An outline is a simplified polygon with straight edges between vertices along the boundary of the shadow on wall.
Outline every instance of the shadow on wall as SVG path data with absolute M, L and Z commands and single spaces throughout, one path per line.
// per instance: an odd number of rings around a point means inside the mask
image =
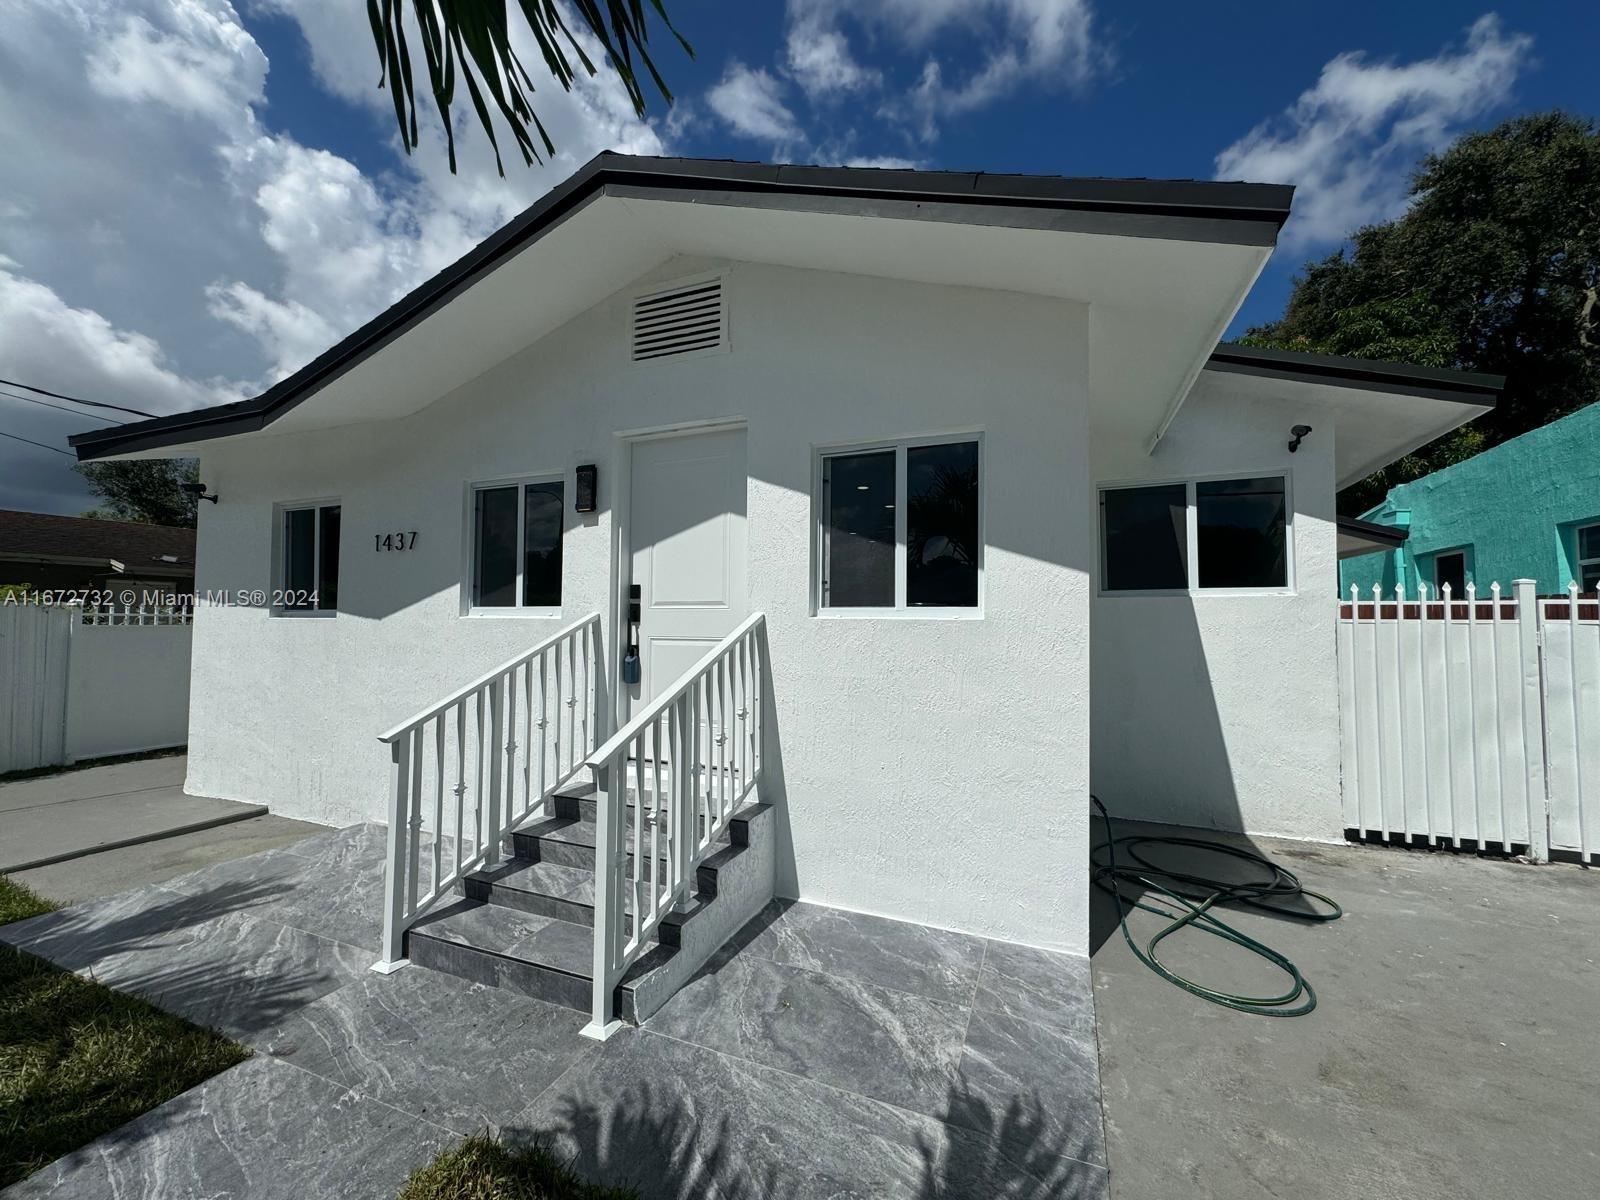
M 1093 600 L 1091 639 L 1091 788 L 1115 819 L 1156 820 L 1206 829 L 1241 830 L 1243 826 L 1233 762 L 1216 703 L 1216 686 L 1191 597 L 1115 596 Z M 1261 730 L 1260 753 L 1272 753 L 1271 731 Z M 1276 685 L 1263 666 L 1258 686 L 1269 689 Z
M 709 1104 L 690 1103 L 663 1085 L 641 1082 L 614 1099 L 600 1103 L 576 1098 L 562 1102 L 553 1130 L 506 1129 L 504 1134 L 511 1143 L 543 1142 L 591 1181 L 636 1187 L 642 1200 L 788 1200 L 804 1196 L 914 1195 L 920 1200 L 1057 1200 L 1104 1195 L 1104 1171 L 1071 1156 L 1085 1147 L 1047 1133 L 1061 1124 L 1034 1096 L 1014 1096 L 1003 1109 L 957 1084 L 948 1088 L 943 1119 L 923 1118 L 854 1097 L 843 1097 L 843 1111 L 827 1115 L 830 1128 L 809 1129 L 810 1111 L 778 1111 L 767 1104 L 741 1104 L 737 1119 L 727 1111 L 729 1101 L 776 1100 L 782 1096 L 708 1096 Z M 867 1127 L 851 1128 L 851 1107 L 869 1103 L 894 1125 L 880 1137 Z M 833 1140 L 843 1135 L 854 1144 L 854 1154 L 843 1154 Z

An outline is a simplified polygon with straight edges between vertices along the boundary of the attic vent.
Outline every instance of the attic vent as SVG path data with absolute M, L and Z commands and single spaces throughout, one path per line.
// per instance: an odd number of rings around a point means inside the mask
M 702 279 L 636 298 L 633 303 L 632 356 L 633 361 L 643 361 L 723 348 L 725 329 L 721 277 Z

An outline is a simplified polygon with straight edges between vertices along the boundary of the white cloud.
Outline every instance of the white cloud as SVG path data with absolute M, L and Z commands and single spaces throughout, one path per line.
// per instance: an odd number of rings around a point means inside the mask
M 829 16 L 820 5 L 790 3 L 790 25 L 786 33 L 785 57 L 788 70 L 808 96 L 813 98 L 834 97 L 881 83 L 881 73 L 863 66 L 855 59 L 848 40 L 842 31 L 829 25 Z
M 879 112 L 894 122 L 910 126 L 925 140 L 936 138 L 941 120 L 980 109 L 1029 85 L 1081 87 L 1107 65 L 1110 54 L 1096 38 L 1091 0 L 884 0 L 865 6 L 840 0 L 789 0 L 786 60 L 789 71 L 814 102 L 844 91 L 883 85 L 887 93 Z M 845 29 L 847 20 L 878 41 L 918 60 L 914 81 L 901 95 L 890 87 L 883 72 L 862 67 L 856 59 Z M 969 57 L 977 50 L 977 66 L 960 68 L 953 64 Z
M 854 157 L 846 159 L 843 165 L 852 167 L 893 170 L 912 170 L 921 169 L 925 164 L 920 160 L 896 156 L 876 156 Z
M 1405 210 L 1410 172 L 1421 154 L 1443 148 L 1467 122 L 1506 101 L 1518 75 L 1531 58 L 1532 38 L 1505 30 L 1497 16 L 1489 13 L 1470 26 L 1463 45 L 1413 63 L 1371 62 L 1360 51 L 1340 54 L 1325 65 L 1315 86 L 1302 94 L 1282 116 L 1262 123 L 1216 156 L 1216 178 L 1298 184 L 1293 216 L 1284 232 L 1284 243 L 1301 246 L 1339 242 L 1361 225 L 1392 218 Z
M 707 93 L 707 104 L 735 132 L 748 138 L 782 144 L 798 141 L 803 135 L 793 113 L 782 100 L 782 83 L 766 70 L 750 68 L 735 59 L 729 64 L 720 82 Z
M 367 176 L 352 162 L 263 125 L 268 60 L 227 0 L 24 0 L 9 7 L 0 44 L 0 161 L 11 165 L 0 206 L 0 358 L 8 378 L 161 412 L 248 395 L 296 368 L 456 258 L 603 148 L 660 154 L 663 143 L 609 74 L 580 82 L 572 93 L 542 85 L 533 99 L 560 152 L 545 168 L 524 169 L 513 151 L 502 179 L 470 114 L 459 120 L 460 175 L 450 175 L 437 114 L 419 100 L 423 145 L 379 176 Z M 262 6 L 301 23 L 318 80 L 333 93 L 375 115 L 374 136 L 393 139 L 391 96 L 376 89 L 378 63 L 360 4 L 261 0 Z M 49 454 L 0 440 L 0 503 L 27 506 L 25 479 L 41 479 L 36 503 L 67 512 L 86 506 L 81 486 Z M 51 443 L 99 423 L 0 398 L 0 429 Z M 543 61 L 518 22 L 519 48 L 532 71 Z

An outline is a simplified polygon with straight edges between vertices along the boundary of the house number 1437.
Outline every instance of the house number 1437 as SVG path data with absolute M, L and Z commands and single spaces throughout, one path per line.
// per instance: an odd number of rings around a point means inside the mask
M 414 548 L 418 531 L 410 531 L 374 534 L 376 552 L 393 551 L 407 551 Z

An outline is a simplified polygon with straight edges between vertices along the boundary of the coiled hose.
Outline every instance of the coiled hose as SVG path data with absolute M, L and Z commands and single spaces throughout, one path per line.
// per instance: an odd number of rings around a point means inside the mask
M 1112 820 L 1099 798 L 1090 796 L 1106 827 L 1106 840 L 1093 848 L 1094 884 L 1114 898 L 1123 935 L 1133 955 L 1161 977 L 1204 1000 L 1241 1012 L 1274 1017 L 1295 1017 L 1313 1012 L 1317 1002 L 1315 991 L 1290 958 L 1222 921 L 1212 910 L 1219 905 L 1234 904 L 1312 922 L 1331 922 L 1344 914 L 1332 897 L 1306 889 L 1291 871 L 1254 852 L 1222 843 L 1184 837 L 1145 835 L 1115 836 Z M 1178 974 L 1160 961 L 1155 951 L 1163 940 L 1185 928 L 1194 928 L 1236 944 L 1266 960 L 1289 976 L 1292 986 L 1278 996 L 1250 996 L 1214 989 Z M 1265 880 L 1235 883 L 1160 867 L 1140 854 L 1141 846 L 1183 847 L 1224 855 L 1264 870 Z M 1142 947 L 1136 943 L 1129 926 L 1128 907 L 1171 919 Z M 1284 905 L 1304 896 L 1327 906 L 1328 911 L 1290 909 Z M 1117 847 L 1121 847 L 1134 866 L 1118 866 Z M 1124 887 L 1141 889 L 1125 897 Z M 1099 862 L 1098 853 L 1103 850 L 1107 861 Z

